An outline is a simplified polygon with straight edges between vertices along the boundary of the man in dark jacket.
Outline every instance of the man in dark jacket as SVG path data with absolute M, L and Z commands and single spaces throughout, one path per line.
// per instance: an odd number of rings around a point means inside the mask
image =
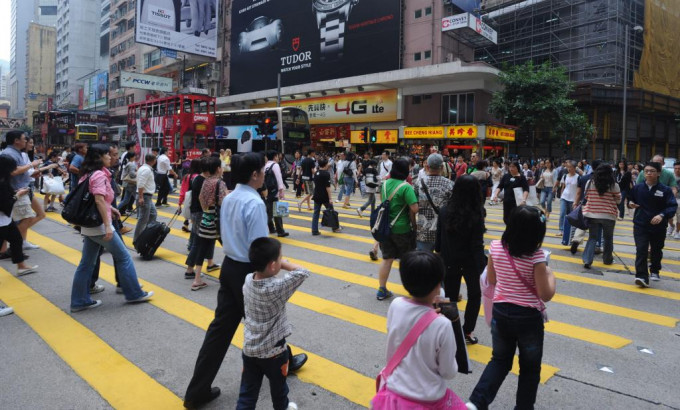
M 635 209 L 634 220 L 634 238 L 636 246 L 636 258 L 635 262 L 636 272 L 635 283 L 642 288 L 649 287 L 650 271 L 652 280 L 660 281 L 659 272 L 661 268 L 662 251 L 665 240 L 667 223 L 675 214 L 677 210 L 677 202 L 671 189 L 666 185 L 659 183 L 659 176 L 661 172 L 661 164 L 654 162 L 648 162 L 644 169 L 644 182 L 635 185 L 630 194 L 629 208 Z M 649 268 L 647 267 L 648 249 L 651 254 L 651 262 Z

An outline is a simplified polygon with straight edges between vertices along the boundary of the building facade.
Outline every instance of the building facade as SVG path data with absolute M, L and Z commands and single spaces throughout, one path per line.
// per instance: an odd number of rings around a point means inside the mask
M 82 86 L 83 79 L 101 70 L 106 70 L 100 57 L 100 42 L 102 5 L 100 1 L 82 0 L 58 0 L 57 17 L 57 41 L 56 45 L 55 106 L 59 108 L 77 108 L 79 104 L 79 91 Z
M 661 152 L 668 156 L 678 157 L 680 148 L 675 113 L 680 111 L 680 92 L 663 84 L 677 82 L 677 60 L 680 56 L 675 35 L 680 35 L 680 3 L 673 0 L 555 0 L 533 1 L 489 0 L 484 3 L 483 20 L 498 32 L 498 44 L 476 48 L 475 59 L 497 66 L 521 64 L 529 60 L 539 63 L 546 61 L 566 67 L 570 80 L 577 84 L 573 96 L 595 126 L 596 132 L 583 152 L 566 152 L 574 156 L 581 155 L 591 158 L 620 159 L 624 125 L 623 116 L 623 85 L 628 86 L 624 157 L 639 160 L 649 159 L 655 152 Z M 544 140 L 538 152 L 544 155 L 562 155 L 562 142 L 548 143 L 550 130 L 546 130 L 539 138 Z M 515 148 L 521 153 L 529 149 L 518 143 Z M 639 76 L 651 79 L 638 87 Z M 640 66 L 646 57 L 650 64 Z M 665 72 L 671 74 L 669 79 L 663 78 Z
M 26 116 L 32 119 L 32 113 L 46 108 L 48 99 L 53 98 L 55 89 L 56 34 L 55 27 L 46 26 L 30 22 L 28 30 L 26 53 L 26 68 L 25 77 L 27 82 L 25 95 L 26 109 Z

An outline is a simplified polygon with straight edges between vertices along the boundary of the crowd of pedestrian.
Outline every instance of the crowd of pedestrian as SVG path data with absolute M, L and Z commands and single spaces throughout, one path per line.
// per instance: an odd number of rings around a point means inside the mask
M 230 151 L 204 152 L 200 158 L 172 163 L 163 147 L 141 157 L 131 142 L 119 158 L 117 146 L 79 143 L 62 151 L 52 150 L 45 161 L 33 157 L 31 139 L 21 131 L 8 131 L 0 160 L 0 238 L 3 258 L 12 258 L 18 276 L 36 272 L 38 267 L 26 265 L 26 251 L 39 248 L 26 240 L 30 228 L 70 199 L 63 194 L 85 188 L 93 197 L 98 225 L 76 226 L 83 238 L 82 256 L 73 278 L 70 311 L 77 312 L 102 305 L 91 296 L 104 290 L 98 282 L 101 252 L 108 251 L 113 257 L 117 290 L 129 304 L 150 301 L 154 292 L 142 290 L 133 260 L 122 237 L 133 229 L 124 225 L 124 216 L 137 213 L 133 241 L 137 246 L 143 233 L 157 222 L 157 208 L 168 206 L 168 196 L 180 179 L 178 215 L 184 215 L 183 230 L 189 233 L 185 276 L 194 292 L 209 286 L 201 277 L 205 260 L 209 271 L 220 270 L 216 314 L 206 333 L 185 397 L 186 408 L 197 408 L 220 395 L 213 382 L 241 320 L 245 319 L 242 377 L 237 409 L 255 408 L 264 375 L 268 378 L 274 408 L 297 409 L 288 398 L 287 374 L 301 368 L 308 358 L 303 354 L 293 355 L 285 339 L 292 334 L 284 306 L 310 272 L 283 259 L 281 242 L 268 236 L 288 237 L 283 223 L 288 213 L 286 194 L 290 178 L 299 213 L 303 207 L 312 212 L 311 236 L 321 235 L 319 222 L 336 233 L 342 231 L 336 206 L 352 210 L 351 197 L 359 194 L 366 202 L 353 210 L 361 217 L 369 210 L 374 243 L 368 254 L 373 261 L 383 256 L 378 269 L 377 300 L 393 298 L 387 282 L 395 259 L 400 261 L 400 277 L 410 297 L 394 299 L 389 308 L 387 362 L 381 389 L 373 402 L 375 408 L 446 401 L 472 409 L 488 408 L 510 368 L 516 347 L 521 351 L 520 376 L 516 407 L 531 408 L 536 399 L 543 345 L 545 305 L 555 293 L 555 280 L 542 247 L 554 200 L 561 201 L 558 223 L 561 240 L 575 254 L 587 231 L 571 228 L 569 216 L 578 206 L 589 226 L 583 257 L 584 268 L 590 268 L 600 247 L 605 266 L 614 262 L 614 225 L 632 210 L 636 249 L 635 284 L 648 288 L 650 280 L 658 280 L 666 235 L 680 236 L 680 225 L 673 221 L 677 207 L 680 162 L 671 172 L 662 168 L 663 158 L 658 156 L 638 169 L 625 162 L 559 160 L 522 161 L 459 155 L 444 156 L 435 150 L 422 158 L 397 156 L 385 151 L 378 158 L 367 152 L 361 158 L 351 152 L 334 153 L 296 152 L 291 165 L 278 151 L 232 155 Z M 479 343 L 474 333 L 481 306 L 483 283 L 494 288 L 492 315 L 493 355 L 466 405 L 443 382 L 456 374 L 456 346 L 449 319 L 437 315 L 432 305 L 442 301 L 460 301 L 463 278 L 468 294 L 462 327 L 464 344 Z M 492 206 L 502 200 L 505 230 L 500 241 L 492 241 L 488 255 L 483 250 L 487 199 Z M 399 344 L 417 330 L 422 338 L 403 347 Z M 221 265 L 213 260 L 218 241 L 225 255 Z M 11 313 L 10 307 L 0 307 L 0 316 Z M 42 202 L 33 194 L 36 190 L 45 194 Z

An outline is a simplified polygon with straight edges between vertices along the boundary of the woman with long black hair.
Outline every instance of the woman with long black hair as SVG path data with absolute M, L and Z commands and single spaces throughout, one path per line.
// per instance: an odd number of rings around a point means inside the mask
M 620 191 L 621 195 L 621 200 L 618 207 L 619 211 L 619 220 L 623 220 L 625 213 L 625 205 L 626 199 L 629 193 L 632 188 L 632 173 L 628 170 L 628 166 L 627 161 L 623 159 L 618 162 L 616 174 L 615 175 L 616 181 L 619 186 Z
M 594 256 L 596 244 L 601 231 L 603 236 L 603 264 L 608 265 L 613 264 L 613 238 L 617 215 L 619 211 L 618 206 L 621 201 L 621 195 L 619 186 L 616 182 L 611 165 L 607 163 L 601 163 L 594 171 L 591 180 L 586 183 L 585 194 L 586 203 L 583 207 L 583 215 L 589 220 L 589 237 L 582 257 L 585 269 L 591 267 Z
M 435 251 L 443 257 L 446 267 L 446 274 L 444 280 L 445 295 L 451 300 L 457 300 L 460 291 L 461 279 L 465 278 L 468 300 L 465 310 L 465 321 L 463 325 L 463 330 L 467 344 L 476 344 L 479 340 L 472 335 L 476 324 L 481 302 L 480 276 L 486 264 L 483 236 L 485 230 L 484 217 L 484 200 L 482 196 L 481 187 L 477 179 L 470 175 L 462 175 L 456 181 L 447 205 L 440 209 L 435 245 Z

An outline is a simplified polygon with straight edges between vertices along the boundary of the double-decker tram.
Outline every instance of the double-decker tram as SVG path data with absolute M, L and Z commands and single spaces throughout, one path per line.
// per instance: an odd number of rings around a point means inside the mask
M 107 126 L 109 121 L 109 116 L 103 113 L 72 110 L 56 110 L 54 111 L 42 111 L 33 113 L 33 136 L 35 139 L 36 149 L 40 152 L 44 152 L 48 149 L 62 149 L 68 146 L 72 146 L 78 142 L 83 142 L 89 144 L 97 142 L 101 140 L 101 130 Z
M 289 156 L 297 150 L 301 150 L 310 146 L 310 128 L 307 113 L 303 110 L 293 107 L 280 107 L 276 108 L 270 108 L 224 111 L 217 112 L 215 118 L 215 137 L 216 149 L 230 149 L 234 152 L 262 152 L 268 149 L 274 149 Z
M 199 157 L 203 148 L 215 149 L 215 98 L 204 95 L 181 94 L 173 96 L 154 99 L 128 105 L 128 139 L 137 141 L 137 150 L 141 159 L 155 147 L 167 147 L 167 154 L 172 162 L 186 158 L 191 159 Z

